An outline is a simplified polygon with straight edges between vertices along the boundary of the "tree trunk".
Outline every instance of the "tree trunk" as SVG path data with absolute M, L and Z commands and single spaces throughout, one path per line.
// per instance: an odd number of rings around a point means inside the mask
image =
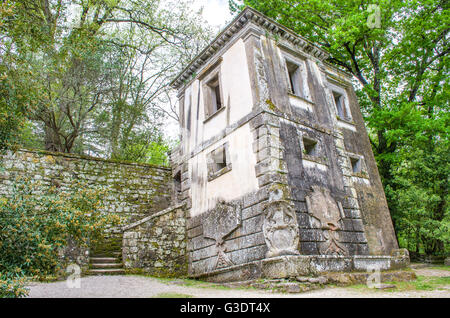
M 45 146 L 45 150 L 50 151 L 59 152 L 63 152 L 63 147 L 59 136 L 57 132 L 53 129 L 47 126 L 45 126 L 44 130 L 45 134 L 44 139 Z

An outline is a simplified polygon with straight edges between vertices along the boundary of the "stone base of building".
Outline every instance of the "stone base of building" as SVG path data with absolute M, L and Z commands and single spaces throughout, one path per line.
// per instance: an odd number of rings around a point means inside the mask
M 225 268 L 202 274 L 193 275 L 190 277 L 212 282 L 225 282 L 242 281 L 263 278 L 268 279 L 293 278 L 301 276 L 317 276 L 332 272 L 366 272 L 371 273 L 377 270 L 383 271 L 394 270 L 405 268 L 409 265 L 409 257 L 383 256 L 331 256 L 327 255 L 319 256 L 289 255 L 287 256 L 281 256 Z

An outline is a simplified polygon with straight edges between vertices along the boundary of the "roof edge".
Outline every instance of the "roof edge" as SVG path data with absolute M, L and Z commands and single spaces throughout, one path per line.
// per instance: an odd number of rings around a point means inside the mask
M 295 33 L 292 29 L 287 28 L 256 10 L 248 6 L 237 16 L 215 37 L 213 41 L 194 58 L 176 77 L 170 84 L 171 87 L 178 90 L 186 80 L 187 80 L 201 67 L 218 51 L 228 43 L 234 35 L 248 23 L 253 22 L 273 33 L 278 34 L 288 41 L 299 47 L 304 51 L 323 61 L 329 57 L 329 53 L 320 46 Z

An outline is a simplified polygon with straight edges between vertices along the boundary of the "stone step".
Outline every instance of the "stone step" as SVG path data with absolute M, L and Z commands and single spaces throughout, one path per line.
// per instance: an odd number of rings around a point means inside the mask
M 113 257 L 118 258 L 116 257 L 121 257 L 122 253 L 121 251 L 110 251 L 108 252 L 91 252 L 91 257 Z
M 120 250 L 122 247 L 121 243 L 120 245 L 114 246 L 110 245 L 102 247 L 96 247 L 92 248 L 93 253 L 94 252 L 99 251 L 113 251 Z
M 95 256 L 97 257 L 90 257 L 90 263 L 94 263 L 98 264 L 105 263 L 121 263 L 120 259 L 115 257 L 99 257 Z
M 95 269 L 106 269 L 119 268 L 123 268 L 123 263 L 91 263 L 89 266 L 90 268 Z
M 125 274 L 125 270 L 123 269 L 91 269 L 86 272 L 87 275 L 121 275 Z
M 120 252 L 122 249 L 121 245 L 120 247 L 108 248 L 98 249 L 91 249 L 91 254 L 93 255 L 97 254 L 112 253 L 120 253 Z

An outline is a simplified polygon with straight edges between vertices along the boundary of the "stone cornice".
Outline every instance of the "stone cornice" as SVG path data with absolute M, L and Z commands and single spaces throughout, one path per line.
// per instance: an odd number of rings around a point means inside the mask
M 329 57 L 329 53 L 319 46 L 311 42 L 285 27 L 250 7 L 246 7 L 203 51 L 195 58 L 188 65 L 169 85 L 173 88 L 178 89 L 187 81 L 191 80 L 194 74 L 212 58 L 214 54 L 226 45 L 233 37 L 237 33 L 247 24 L 251 22 L 263 28 L 273 34 L 281 37 L 290 42 L 301 50 L 323 61 Z

